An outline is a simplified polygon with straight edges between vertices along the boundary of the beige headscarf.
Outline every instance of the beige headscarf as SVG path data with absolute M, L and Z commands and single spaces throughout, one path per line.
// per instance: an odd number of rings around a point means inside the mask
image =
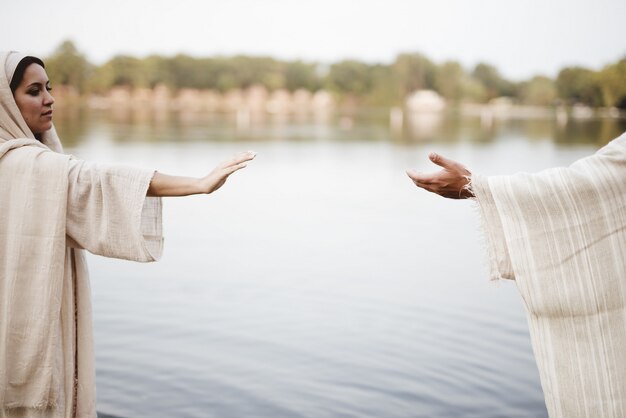
M 24 55 L 14 52 L 0 53 L 0 236 L 3 240 L 0 244 L 0 411 L 5 408 L 47 408 L 57 403 L 60 376 L 54 370 L 54 358 L 60 344 L 57 331 L 62 297 L 66 240 L 65 235 L 69 156 L 59 154 L 63 149 L 53 128 L 42 136 L 43 144 L 36 140 L 21 115 L 10 89 L 10 81 L 17 65 Z
M 15 102 L 10 88 L 10 84 L 18 64 L 23 59 L 28 56 L 22 53 L 14 51 L 8 52 L 0 52 L 0 64 L 2 67 L 0 73 L 0 142 L 23 138 L 35 139 L 35 137 L 26 124 Z M 52 150 L 62 153 L 63 151 L 62 147 L 54 126 L 42 135 L 41 142 Z

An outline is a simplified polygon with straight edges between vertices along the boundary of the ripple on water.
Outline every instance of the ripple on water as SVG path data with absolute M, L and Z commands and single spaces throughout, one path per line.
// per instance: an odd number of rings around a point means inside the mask
M 348 417 L 387 418 L 420 417 L 538 418 L 546 415 L 522 304 L 513 286 L 487 286 L 474 211 L 463 202 L 456 205 L 416 192 L 404 175 L 405 166 L 426 156 L 421 144 L 407 145 L 352 143 L 348 146 L 313 141 L 307 144 L 182 144 L 175 150 L 151 145 L 151 153 L 176 170 L 204 166 L 203 156 L 259 146 L 258 166 L 236 179 L 236 186 L 207 200 L 195 199 L 166 201 L 165 218 L 167 246 L 163 261 L 154 265 L 140 265 L 90 258 L 93 276 L 99 410 L 125 417 Z M 480 163 L 486 172 L 507 168 L 490 162 L 512 161 L 508 145 L 488 144 L 473 148 L 461 144 L 443 149 L 469 163 Z M 562 154 L 537 152 L 537 143 L 516 142 L 515 160 L 532 159 L 534 170 L 564 162 Z

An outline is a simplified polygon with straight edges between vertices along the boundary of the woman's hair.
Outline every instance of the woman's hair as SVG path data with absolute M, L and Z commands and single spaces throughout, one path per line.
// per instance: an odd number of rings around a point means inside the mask
M 10 84 L 10 88 L 13 95 L 21 82 L 23 78 L 25 72 L 28 66 L 34 63 L 39 65 L 44 68 L 46 68 L 42 60 L 36 57 L 30 56 L 26 56 L 19 62 L 15 70 L 12 78 Z

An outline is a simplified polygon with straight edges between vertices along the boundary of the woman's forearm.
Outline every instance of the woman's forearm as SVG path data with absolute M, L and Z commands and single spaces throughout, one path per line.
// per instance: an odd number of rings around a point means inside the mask
M 216 167 L 207 175 L 201 178 L 173 176 L 155 172 L 147 192 L 147 196 L 162 197 L 187 196 L 197 194 L 209 194 L 220 188 L 223 185 L 230 175 L 246 167 L 248 162 L 255 158 L 256 154 L 252 151 L 240 153 L 221 163 Z
M 147 196 L 162 197 L 187 196 L 197 194 L 204 193 L 201 188 L 201 180 L 197 178 L 176 176 L 169 175 L 155 172 L 147 192 Z

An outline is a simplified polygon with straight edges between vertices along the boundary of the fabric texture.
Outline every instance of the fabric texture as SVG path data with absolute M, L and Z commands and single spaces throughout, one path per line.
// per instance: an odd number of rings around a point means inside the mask
M 591 156 L 578 161 L 568 167 L 550 169 L 536 174 L 523 173 L 507 176 L 473 176 L 472 185 L 484 225 L 490 263 L 491 279 L 514 279 L 525 304 L 533 349 L 536 359 L 547 408 L 551 418 L 603 417 L 612 418 L 626 417 L 626 363 L 623 350 L 626 341 L 626 133 Z
M 60 153 L 62 149 L 54 128 L 42 135 L 41 142 L 35 139 L 20 114 L 9 87 L 11 76 L 19 57 L 17 53 L 0 53 L 0 418 L 34 417 L 95 417 L 95 374 L 91 316 L 91 297 L 87 269 L 82 248 L 103 256 L 146 262 L 158 259 L 162 250 L 161 199 L 145 196 L 154 172 L 127 167 L 88 163 Z

